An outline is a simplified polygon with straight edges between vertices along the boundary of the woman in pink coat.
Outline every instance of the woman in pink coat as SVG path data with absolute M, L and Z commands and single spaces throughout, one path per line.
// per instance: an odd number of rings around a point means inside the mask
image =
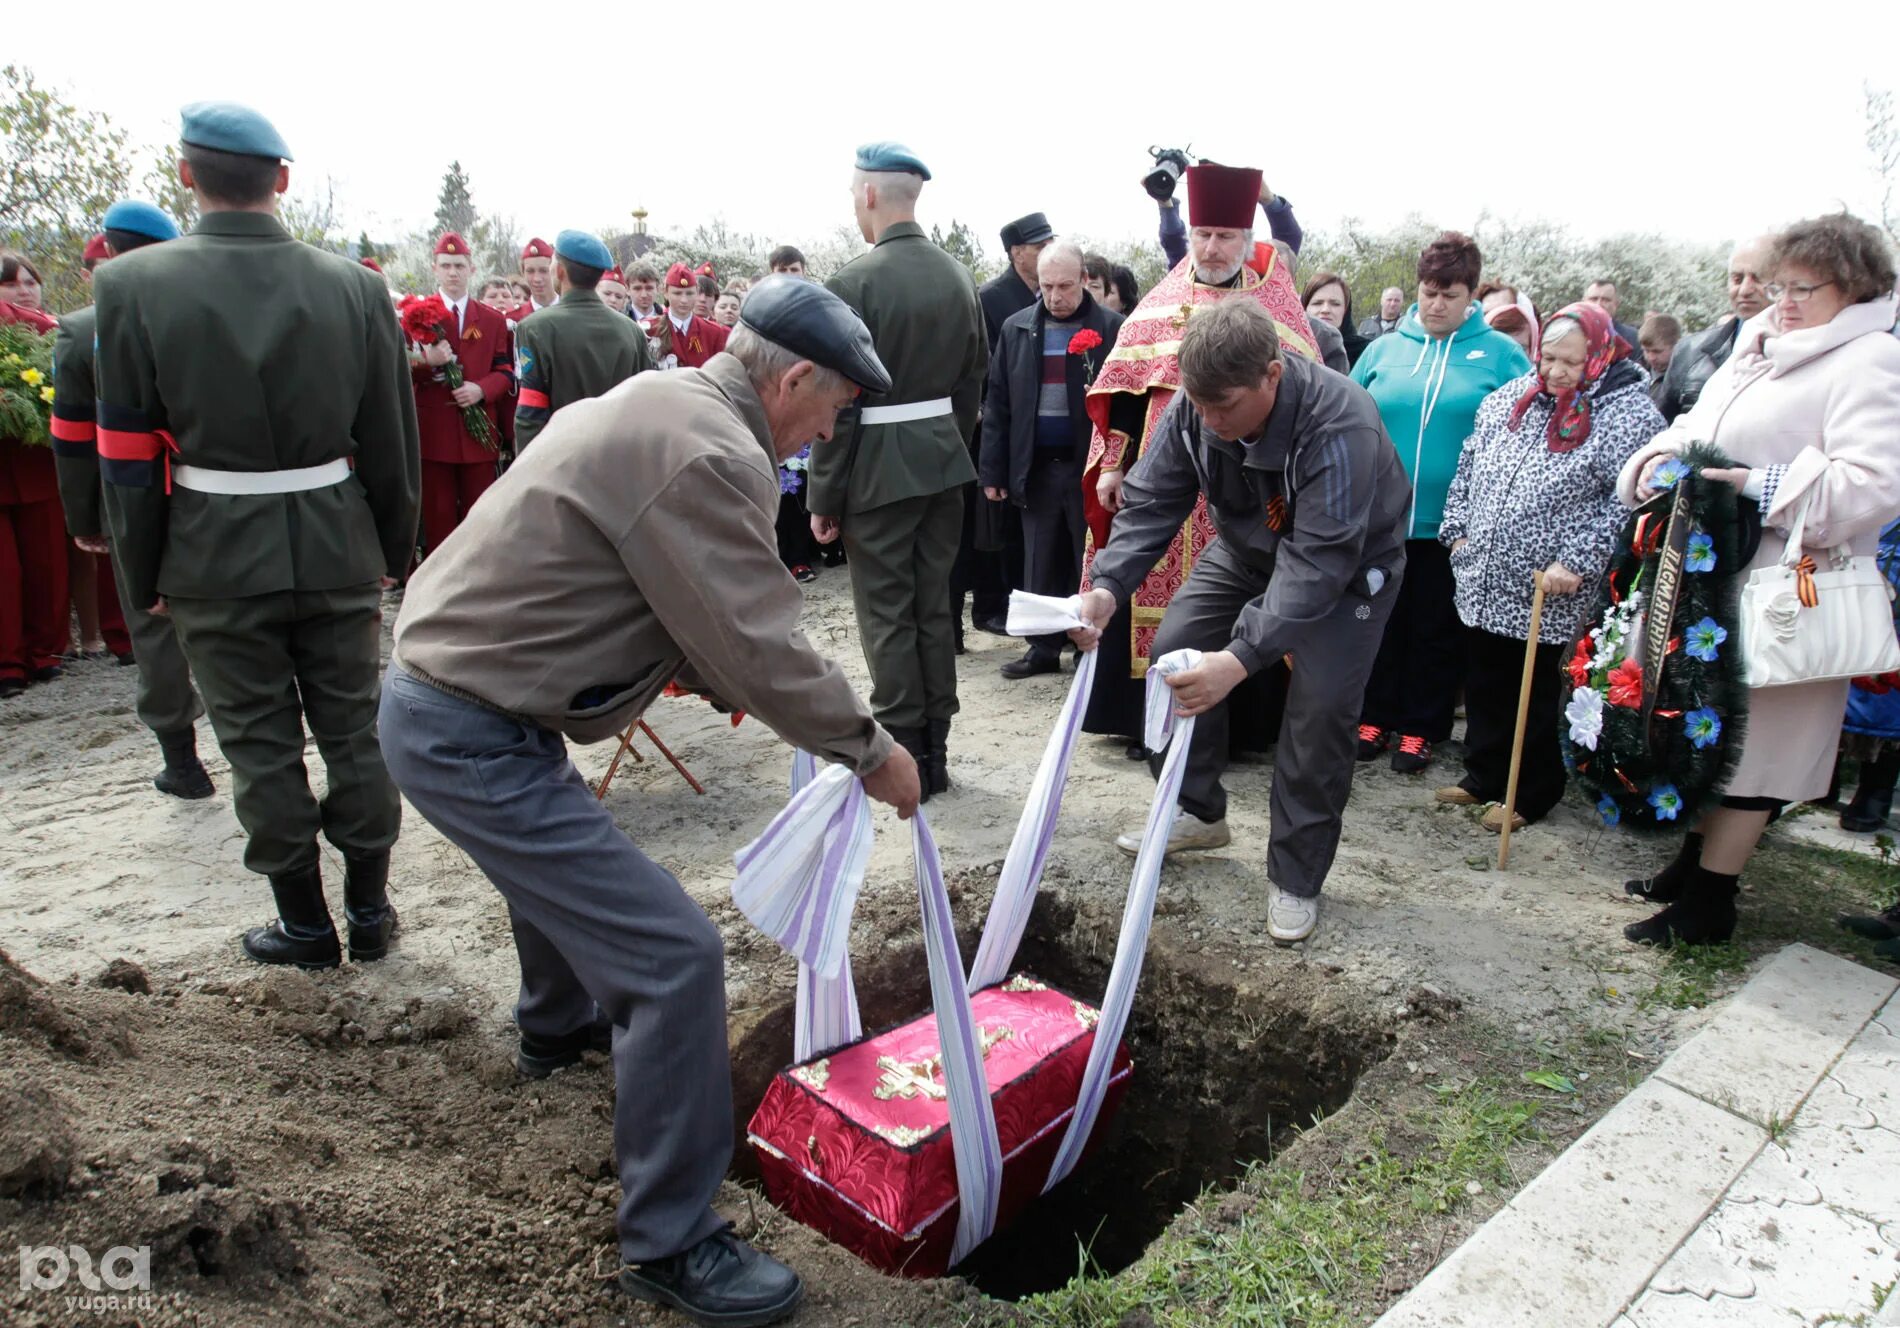
M 1694 406 L 1624 466 L 1618 494 L 1631 507 L 1653 496 L 1652 474 L 1667 457 L 1700 440 L 1714 443 L 1736 466 L 1704 474 L 1734 484 L 1759 504 L 1763 528 L 1760 548 L 1745 572 L 1778 563 L 1795 516 L 1808 504 L 1804 546 L 1814 554 L 1840 546 L 1855 555 L 1873 554 L 1879 530 L 1900 512 L 1900 341 L 1892 335 L 1896 314 L 1894 260 L 1879 230 L 1843 213 L 1798 223 L 1776 238 L 1769 260 L 1771 306 L 1742 326 L 1733 352 Z M 1784 804 L 1826 796 L 1848 682 L 1841 680 L 1751 690 L 1744 750 L 1718 808 L 1705 814 L 1688 835 L 1675 861 L 1654 877 L 1628 882 L 1629 893 L 1668 904 L 1660 913 L 1624 929 L 1630 940 L 1651 944 L 1720 942 L 1732 935 L 1739 877 L 1773 812 Z M 1742 643 L 1729 639 L 1716 649 L 1739 649 Z

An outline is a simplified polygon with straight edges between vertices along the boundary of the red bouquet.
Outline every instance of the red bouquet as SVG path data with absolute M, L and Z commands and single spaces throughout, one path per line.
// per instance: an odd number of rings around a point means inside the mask
M 438 294 L 425 297 L 407 296 L 398 306 L 401 327 L 406 337 L 420 346 L 428 346 L 440 342 L 451 342 L 453 321 L 447 307 Z M 475 441 L 491 452 L 499 450 L 499 437 L 483 403 L 461 407 L 464 426 Z M 464 386 L 465 378 L 460 361 L 452 355 L 442 369 L 449 389 L 453 392 Z
M 1095 330 L 1085 328 L 1075 333 L 1069 341 L 1067 349 L 1069 354 L 1083 354 L 1102 345 L 1102 337 Z

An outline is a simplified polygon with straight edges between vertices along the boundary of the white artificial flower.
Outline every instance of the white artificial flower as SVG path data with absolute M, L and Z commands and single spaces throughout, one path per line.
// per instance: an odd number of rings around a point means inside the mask
M 1569 736 L 1572 741 L 1592 751 L 1596 750 L 1603 723 L 1602 711 L 1603 699 L 1598 692 L 1586 685 L 1575 688 L 1565 712 L 1569 725 Z

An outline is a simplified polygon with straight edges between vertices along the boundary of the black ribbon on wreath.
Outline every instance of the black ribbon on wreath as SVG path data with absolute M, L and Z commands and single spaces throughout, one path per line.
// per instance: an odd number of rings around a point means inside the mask
M 1747 692 L 1738 618 L 1741 571 L 1752 554 L 1747 502 L 1728 484 L 1703 479 L 1701 472 L 1731 465 L 1717 448 L 1699 443 L 1658 467 L 1653 480 L 1661 492 L 1633 513 L 1621 535 L 1598 595 L 1597 603 L 1563 665 L 1569 683 L 1560 730 L 1565 762 L 1607 825 L 1627 824 L 1640 829 L 1682 829 L 1720 791 L 1740 754 L 1746 719 Z

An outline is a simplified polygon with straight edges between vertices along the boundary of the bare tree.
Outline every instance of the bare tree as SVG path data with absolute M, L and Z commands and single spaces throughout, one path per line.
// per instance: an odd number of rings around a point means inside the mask
M 1896 122 L 1893 89 L 1877 89 L 1869 82 L 1863 86 L 1866 127 L 1865 142 L 1872 160 L 1872 170 L 1880 185 L 1879 203 L 1880 223 L 1895 244 L 1900 246 L 1900 203 L 1895 198 L 1900 189 L 1900 123 Z

